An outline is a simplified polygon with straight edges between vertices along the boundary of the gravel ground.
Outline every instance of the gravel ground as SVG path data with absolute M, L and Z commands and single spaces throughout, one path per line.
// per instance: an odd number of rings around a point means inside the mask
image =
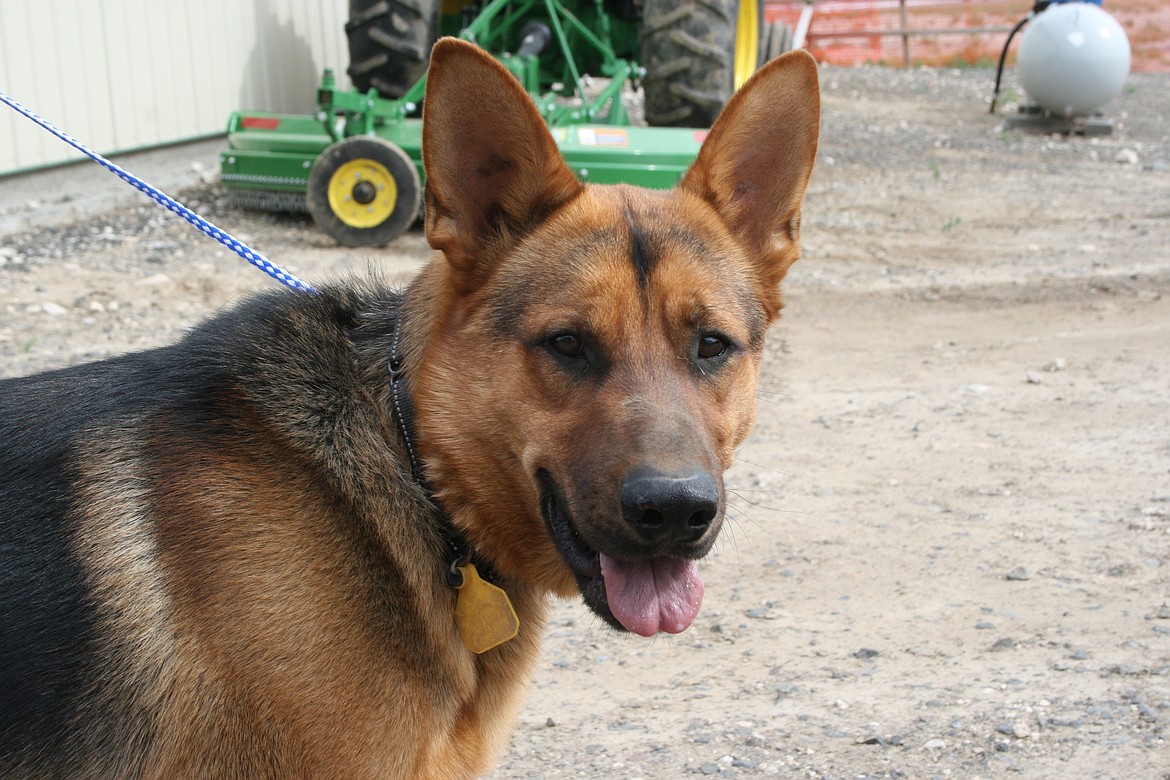
M 985 777 L 1170 778 L 1170 378 L 1170 82 L 1165 74 L 1136 74 L 1108 110 L 1118 126 L 1107 138 L 1006 133 L 986 111 L 993 73 L 972 71 L 824 67 L 823 149 L 804 212 L 805 257 L 790 274 L 785 319 L 772 333 L 761 389 L 759 426 L 729 479 L 736 496 L 731 527 L 704 572 L 708 596 L 695 627 L 679 638 L 645 641 L 608 632 L 576 601 L 557 605 L 530 701 L 494 777 Z M 172 341 L 193 321 L 270 281 L 151 204 L 55 228 L 0 237 L 0 375 L 17 375 Z M 309 281 L 374 267 L 406 280 L 429 256 L 418 231 L 381 250 L 340 250 L 303 218 L 232 211 L 216 185 L 183 193 L 187 203 Z

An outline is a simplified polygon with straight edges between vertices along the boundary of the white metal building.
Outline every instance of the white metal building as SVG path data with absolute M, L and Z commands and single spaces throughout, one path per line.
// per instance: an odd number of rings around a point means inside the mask
M 101 153 L 123 152 L 222 134 L 231 110 L 246 109 L 307 113 L 314 108 L 315 90 L 324 67 L 333 67 L 340 86 L 350 86 L 344 71 L 348 63 L 344 27 L 348 4 L 341 0 L 0 0 L 0 90 Z M 77 159 L 80 154 L 0 103 L 0 176 Z

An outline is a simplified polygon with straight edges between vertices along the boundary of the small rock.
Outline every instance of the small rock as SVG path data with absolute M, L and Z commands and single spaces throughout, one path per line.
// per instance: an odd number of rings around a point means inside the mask
M 1140 700 L 1134 703 L 1141 719 L 1148 722 L 1156 722 L 1158 719 L 1158 713 L 1147 704 Z
M 1004 637 L 999 639 L 992 645 L 991 650 L 994 652 L 998 652 L 1010 650 L 1016 647 L 1016 641 L 1009 637 Z
M 1030 370 L 1026 374 L 1026 379 L 1027 383 L 1032 384 L 1041 384 L 1042 382 L 1041 376 L 1038 371 Z
M 1116 153 L 1115 162 L 1123 164 L 1134 165 L 1138 164 L 1140 160 L 1139 156 L 1135 150 L 1128 148 L 1123 148 Z
M 546 719 L 545 726 L 548 728 L 552 728 L 557 725 L 555 721 L 551 716 Z
M 747 617 L 754 619 L 774 619 L 774 615 L 771 611 L 776 604 L 773 602 L 769 601 L 762 606 L 749 610 L 745 613 Z
M 1005 722 L 1001 723 L 996 726 L 996 732 L 1019 739 L 1025 739 L 1032 735 L 1031 729 L 1024 722 Z
M 196 173 L 204 184 L 212 184 L 218 179 L 218 172 L 214 169 L 209 169 L 199 161 L 192 161 L 191 166 L 192 171 Z
M 1022 566 L 1018 566 L 1010 571 L 1005 575 L 1005 579 L 1011 581 L 1026 581 L 1030 579 L 1030 576 L 1026 568 Z
M 45 302 L 41 304 L 41 309 L 47 314 L 54 316 L 60 316 L 65 314 L 67 310 L 58 304 L 51 302 Z
M 976 624 L 975 627 L 978 630 L 990 630 L 995 628 L 995 624 L 987 621 L 981 621 Z
M 1063 358 L 1057 358 L 1052 361 L 1044 366 L 1043 365 L 1043 370 L 1050 373 L 1060 372 L 1065 370 L 1067 366 L 1067 361 Z
M 165 274 L 159 273 L 138 280 L 134 282 L 134 285 L 142 287 L 168 284 L 172 281 L 170 277 Z
M 934 738 L 929 740 L 922 745 L 922 749 L 929 750 L 940 750 L 944 748 L 946 744 L 944 740 L 939 738 Z
M 853 654 L 855 658 L 862 659 L 869 659 L 877 657 L 881 654 L 878 650 L 870 648 L 861 648 Z

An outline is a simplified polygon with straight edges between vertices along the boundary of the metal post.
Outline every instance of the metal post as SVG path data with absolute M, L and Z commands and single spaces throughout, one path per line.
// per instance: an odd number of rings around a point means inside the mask
M 805 0 L 805 4 L 802 10 L 793 35 L 791 46 L 792 49 L 799 49 L 804 47 L 806 37 L 811 23 L 813 12 L 813 6 L 816 0 Z
M 899 9 L 901 26 L 903 31 L 902 35 L 903 63 L 904 69 L 909 69 L 910 65 L 910 55 L 908 27 L 908 23 L 906 7 L 906 0 L 899 0 Z

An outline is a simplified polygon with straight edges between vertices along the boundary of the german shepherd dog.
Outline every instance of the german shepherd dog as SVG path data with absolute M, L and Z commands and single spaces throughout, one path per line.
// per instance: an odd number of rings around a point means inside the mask
M 754 421 L 756 384 L 766 328 L 781 312 L 778 284 L 798 254 L 799 211 L 816 152 L 819 118 L 816 65 L 806 53 L 790 53 L 764 66 L 727 105 L 677 189 L 666 192 L 578 183 L 526 93 L 503 67 L 471 44 L 446 38 L 434 46 L 425 120 L 425 231 L 437 257 L 402 294 L 374 281 L 262 294 L 201 324 L 173 346 L 1 383 L 0 394 L 0 776 L 11 778 L 463 778 L 483 773 L 505 745 L 537 657 L 549 596 L 578 594 L 606 624 L 642 635 L 684 631 L 696 617 L 704 589 L 695 565 L 713 546 L 726 510 L 722 474 Z

